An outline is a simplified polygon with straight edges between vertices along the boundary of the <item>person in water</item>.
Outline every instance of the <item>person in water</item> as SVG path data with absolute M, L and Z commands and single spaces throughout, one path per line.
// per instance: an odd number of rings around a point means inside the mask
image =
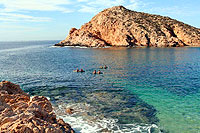
M 105 69 L 109 68 L 105 65 L 103 66 L 98 67 L 101 69 Z
M 99 69 L 97 73 L 98 74 L 103 74 Z
M 75 71 L 74 69 L 74 72 L 79 72 L 79 71 L 78 67 Z
M 85 72 L 82 68 L 80 71 L 81 72 Z
M 93 72 L 93 74 L 97 74 L 95 69 Z

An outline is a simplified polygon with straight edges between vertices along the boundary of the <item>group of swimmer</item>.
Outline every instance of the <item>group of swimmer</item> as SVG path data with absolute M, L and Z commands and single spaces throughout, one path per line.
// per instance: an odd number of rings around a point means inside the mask
M 79 70 L 78 67 L 75 71 L 74 69 L 74 72 L 86 72 L 82 69 Z
M 102 74 L 104 73 L 99 70 L 98 71 L 94 70 L 93 73 L 94 74 Z M 75 71 L 74 69 L 74 72 L 86 72 L 82 69 L 79 70 L 78 67 Z M 103 66 L 98 67 L 101 69 L 105 69 L 109 68 L 105 65 Z
M 103 74 L 99 69 L 97 73 L 95 69 L 93 72 L 93 74 Z
M 109 68 L 105 65 L 103 66 L 98 67 L 101 69 L 105 69 Z
M 95 71 L 94 69 L 93 74 L 102 74 L 104 73 L 99 70 L 96 72 L 96 69 Z M 98 67 L 101 69 L 105 69 L 109 68 L 105 65 L 103 66 Z

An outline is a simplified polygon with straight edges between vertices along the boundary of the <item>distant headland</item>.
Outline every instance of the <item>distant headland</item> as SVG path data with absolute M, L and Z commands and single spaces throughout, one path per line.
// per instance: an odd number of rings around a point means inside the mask
M 82 26 L 80 29 L 72 28 L 69 33 L 65 40 L 62 41 L 54 46 L 81 46 L 94 47 L 117 46 L 122 46 L 126 47 L 131 46 L 168 47 L 194 46 L 200 46 L 200 29 L 189 25 L 171 18 L 158 15 L 154 15 L 141 12 L 131 11 L 122 6 L 114 6 L 116 7 L 109 8 L 102 11 L 92 18 L 92 20 Z

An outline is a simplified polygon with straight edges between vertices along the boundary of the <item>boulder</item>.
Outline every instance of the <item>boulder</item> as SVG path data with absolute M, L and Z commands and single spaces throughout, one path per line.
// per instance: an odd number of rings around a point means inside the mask
M 16 132 L 23 133 L 21 132 L 32 133 L 39 133 L 43 132 L 48 133 L 74 133 L 74 132 L 70 125 L 66 123 L 61 119 L 57 119 L 51 104 L 47 98 L 43 96 L 35 96 L 31 97 L 22 90 L 19 85 L 14 84 L 8 81 L 3 81 L 1 82 L 0 83 L 0 132 L 3 133 L 12 132 Z

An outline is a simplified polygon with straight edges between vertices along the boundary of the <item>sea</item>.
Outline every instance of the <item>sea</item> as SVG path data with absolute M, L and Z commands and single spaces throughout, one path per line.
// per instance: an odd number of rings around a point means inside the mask
M 40 95 L 48 97 L 52 104 L 57 117 L 63 119 L 72 126 L 77 133 L 99 133 L 103 132 L 108 133 L 200 133 L 200 48 L 196 47 L 160 48 L 133 47 L 135 48 L 116 48 L 112 47 L 100 48 L 74 47 L 54 47 L 53 45 L 59 42 L 59 40 L 53 41 L 29 41 L 7 42 L 0 42 L 0 81 L 7 80 L 20 85 L 23 90 L 31 95 Z M 104 74 L 91 74 L 95 70 L 100 70 Z M 74 72 L 77 68 L 85 70 L 85 72 Z M 66 113 L 66 109 L 72 109 L 73 113 L 71 114 Z M 106 69 L 99 68 L 105 65 L 109 67 Z

